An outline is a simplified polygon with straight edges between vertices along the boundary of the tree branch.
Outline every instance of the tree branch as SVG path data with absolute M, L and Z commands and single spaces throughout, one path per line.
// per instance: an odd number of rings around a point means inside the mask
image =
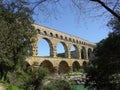
M 120 21 L 120 15 L 118 14 L 113 10 L 106 5 L 103 1 L 99 0 L 91 0 L 89 1 L 97 2 L 102 6 L 114 16 L 118 18 Z
M 37 3 L 32 9 L 33 10 L 40 4 L 48 0 L 42 0 L 38 2 Z

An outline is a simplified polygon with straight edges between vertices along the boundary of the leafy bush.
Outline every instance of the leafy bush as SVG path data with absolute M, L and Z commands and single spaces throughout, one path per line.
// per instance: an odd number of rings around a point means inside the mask
M 16 86 L 12 85 L 11 85 L 5 82 L 3 82 L 3 86 L 5 89 L 6 90 L 25 90 Z
M 69 84 L 70 83 L 64 80 L 55 80 L 53 81 L 52 81 L 48 84 L 44 86 L 43 86 L 42 90 L 73 90 L 72 86 Z

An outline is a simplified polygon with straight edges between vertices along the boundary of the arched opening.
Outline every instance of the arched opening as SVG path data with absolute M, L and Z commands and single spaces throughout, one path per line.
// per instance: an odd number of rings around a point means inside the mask
M 59 38 L 58 34 L 55 34 L 56 38 Z
M 81 59 L 86 59 L 86 51 L 85 47 L 82 47 L 81 52 Z
M 81 41 L 79 41 L 79 44 L 81 44 Z
M 76 40 L 77 45 L 78 44 L 78 40 Z
M 50 36 L 53 37 L 53 33 L 50 33 Z
M 61 34 L 60 38 L 63 39 L 63 36 Z
M 67 37 L 65 37 L 66 42 L 67 41 Z
M 40 64 L 41 67 L 46 68 L 48 69 L 50 73 L 54 73 L 55 71 L 55 70 L 52 63 L 50 61 L 46 60 L 44 61 Z
M 73 39 L 74 44 L 75 43 L 75 39 Z
M 41 33 L 40 29 L 36 29 L 36 33 L 39 34 Z
M 43 57 L 53 56 L 50 54 L 54 51 L 53 50 L 52 44 L 50 40 L 46 38 L 42 38 L 38 43 L 38 52 L 37 56 L 45 56 Z
M 91 59 L 92 57 L 92 51 L 90 47 L 88 50 L 88 59 Z
M 57 57 L 60 57 L 65 58 L 67 55 L 67 46 L 64 44 L 66 43 L 60 42 L 57 44 Z
M 80 67 L 80 65 L 76 60 L 75 63 L 74 61 L 72 65 L 73 71 L 74 72 L 79 71 Z
M 74 45 L 73 44 L 70 48 L 71 59 L 72 58 L 76 58 L 76 60 L 79 56 L 79 52 L 76 46 Z
M 88 63 L 85 61 L 84 61 L 82 66 L 85 73 L 86 71 L 87 73 L 88 67 Z
M 44 33 L 42 34 L 47 35 L 47 32 L 45 31 L 42 32 Z
M 70 67 L 69 67 L 67 62 L 66 61 L 62 61 L 59 63 L 58 70 L 58 74 L 64 74 L 69 72 L 70 71 Z
M 71 41 L 71 38 L 69 38 L 69 41 Z

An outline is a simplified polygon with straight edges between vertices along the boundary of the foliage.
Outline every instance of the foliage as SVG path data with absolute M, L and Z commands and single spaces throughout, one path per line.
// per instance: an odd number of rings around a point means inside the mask
M 43 86 L 42 90 L 73 90 L 72 86 L 69 84 L 70 83 L 64 80 L 55 80 L 53 81 L 52 81 L 46 85 L 44 86 Z
M 107 25 L 112 28 L 112 29 L 114 32 L 114 33 L 118 34 L 116 33 L 120 34 L 120 20 L 115 17 L 111 18 L 111 19 L 108 23 Z M 120 14 L 119 11 L 118 13 Z
M 120 87 L 118 87 L 120 84 L 120 33 L 119 33 L 114 32 L 109 34 L 108 38 L 105 39 L 98 43 L 97 46 L 94 51 L 95 57 L 95 59 L 91 61 L 91 66 L 90 64 L 87 74 L 86 78 L 87 77 L 86 85 L 90 86 L 91 87 L 97 87 L 98 90 L 105 90 L 103 89 L 108 90 L 119 90 L 120 88 Z
M 2 82 L 3 89 L 8 90 L 23 90 L 23 89 L 13 85 L 11 85 L 8 83 L 4 81 L 0 81 L 1 84 Z
M 11 1 L 7 2 L 3 0 L 0 4 L 0 38 L 0 79 L 7 80 L 7 73 L 10 72 L 14 72 L 14 71 L 22 69 L 23 66 L 25 62 L 26 57 L 31 55 L 32 53 L 32 48 L 33 38 L 36 34 L 35 33 L 34 27 L 32 25 L 33 21 L 32 17 L 32 13 L 30 9 L 26 6 L 27 4 L 27 2 L 19 0 L 14 0 L 17 2 Z
M 21 71 L 16 71 L 12 73 L 10 73 L 8 74 L 9 78 L 8 82 L 6 83 L 5 84 L 6 89 L 11 90 L 19 90 L 19 87 L 20 88 L 24 90 L 41 90 L 42 80 L 47 76 L 48 72 L 48 70 L 44 68 L 43 68 L 33 65 L 29 66 L 27 66 L 27 68 Z M 18 88 L 18 89 L 13 89 L 14 88 Z
M 32 55 L 32 43 L 34 42 L 34 38 L 36 35 L 36 33 L 34 27 L 32 26 L 33 22 L 32 16 L 32 12 L 29 7 L 26 6 L 30 3 L 28 3 L 23 0 L 11 0 L 7 2 L 5 1 L 4 1 L 1 3 L 0 4 L 0 42 L 0 80 L 1 78 L 4 82 L 5 81 L 11 85 L 8 85 L 7 89 L 12 90 L 12 89 L 17 90 L 17 87 L 20 87 L 24 89 L 25 90 L 40 90 L 42 83 L 42 79 L 47 75 L 48 71 L 45 69 L 34 66 L 36 65 L 30 66 L 25 61 L 27 57 Z
M 41 90 L 42 80 L 47 76 L 48 72 L 49 71 L 45 68 L 39 67 L 37 63 L 32 64 L 34 65 L 26 66 L 28 67 L 24 69 L 25 74 L 20 75 L 23 77 L 19 77 L 22 79 L 22 83 L 24 84 L 20 85 L 20 87 L 23 86 L 21 87 L 25 89 L 23 90 Z
M 5 90 L 24 90 L 16 86 L 11 85 L 7 85 L 6 87 L 5 85 Z
M 30 66 L 28 71 L 27 72 L 28 75 L 26 76 L 29 77 L 25 83 L 24 87 L 25 85 L 24 89 L 25 87 L 25 90 L 41 90 L 42 82 L 42 81 L 45 77 L 46 75 L 47 77 L 48 71 L 46 68 L 38 67 L 37 65 L 37 67 L 33 65 L 32 67 Z
M 12 76 L 10 77 L 9 78 L 9 83 L 15 86 L 17 86 L 24 89 L 25 90 L 40 90 L 41 89 L 42 81 L 47 75 L 48 74 L 48 70 L 45 68 L 40 67 L 36 65 L 36 63 L 32 65 L 28 65 L 28 63 L 27 63 L 24 68 L 23 70 L 14 72 L 9 74 L 12 74 L 8 76 Z

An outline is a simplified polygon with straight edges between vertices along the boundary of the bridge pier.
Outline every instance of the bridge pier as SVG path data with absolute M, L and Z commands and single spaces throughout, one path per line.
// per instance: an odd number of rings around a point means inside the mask
M 70 70 L 69 72 L 73 72 L 73 67 L 71 66 L 69 66 Z
M 53 73 L 56 75 L 60 74 L 58 72 L 58 67 L 56 65 L 54 68 L 55 72 Z
M 68 49 L 66 53 L 67 55 L 66 56 L 67 58 L 71 58 L 71 56 L 70 49 Z
M 56 47 L 57 46 L 53 45 L 53 50 L 50 50 L 51 56 L 55 58 L 56 56 L 57 58 L 56 51 Z

